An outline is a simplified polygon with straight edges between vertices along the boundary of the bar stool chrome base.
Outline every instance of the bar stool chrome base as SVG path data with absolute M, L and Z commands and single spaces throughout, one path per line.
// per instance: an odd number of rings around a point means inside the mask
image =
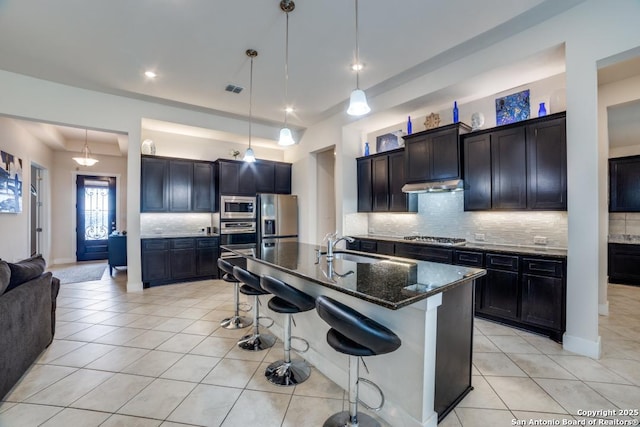
M 260 351 L 265 350 L 270 348 L 274 345 L 276 341 L 276 337 L 270 334 L 250 334 L 242 337 L 238 342 L 238 346 L 242 349 L 248 351 Z
M 357 414 L 357 423 L 352 423 L 349 411 L 342 411 L 344 412 L 337 413 L 333 415 L 324 422 L 323 427 L 379 427 L 382 425 L 376 420 L 371 416 L 361 413 Z
M 252 319 L 248 317 L 244 316 L 235 315 L 231 317 L 223 319 L 221 322 L 221 326 L 226 329 L 233 330 L 238 329 L 242 329 L 252 325 L 253 323 Z
M 307 380 L 311 374 L 311 370 L 308 364 L 302 360 L 294 360 L 287 362 L 284 360 L 279 360 L 272 363 L 265 369 L 265 376 L 268 381 L 277 386 L 293 386 L 301 383 Z

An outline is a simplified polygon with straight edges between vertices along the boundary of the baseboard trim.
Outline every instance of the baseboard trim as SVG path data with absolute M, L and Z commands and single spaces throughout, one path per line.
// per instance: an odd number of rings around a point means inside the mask
M 59 259 L 54 259 L 52 265 L 69 264 L 75 263 L 77 262 L 75 258 L 61 258 Z
M 598 311 L 599 315 L 605 316 L 609 316 L 609 302 L 607 301 L 603 304 L 599 304 L 598 307 Z
M 596 341 L 587 340 L 583 338 L 570 335 L 566 331 L 563 337 L 563 348 L 568 351 L 595 359 L 599 359 L 601 356 L 601 338 L 599 335 Z
M 133 282 L 129 280 L 127 282 L 127 292 L 143 292 L 143 285 L 142 281 L 137 282 Z

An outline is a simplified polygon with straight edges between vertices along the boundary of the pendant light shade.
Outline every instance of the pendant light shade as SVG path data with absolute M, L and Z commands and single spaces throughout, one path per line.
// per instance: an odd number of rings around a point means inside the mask
M 295 144 L 295 142 L 293 138 L 292 133 L 290 129 L 286 127 L 285 127 L 280 130 L 278 145 L 283 146 L 290 146 Z
M 358 0 L 355 0 L 355 42 L 356 59 L 355 63 L 356 79 L 356 88 L 351 93 L 349 106 L 346 113 L 353 116 L 362 116 L 372 111 L 368 105 L 365 93 L 359 87 L 359 72 L 361 68 L 361 64 L 359 58 L 359 45 L 358 22 Z
M 368 113 L 372 110 L 368 105 L 365 93 L 360 89 L 356 89 L 352 91 L 350 98 L 350 103 L 347 112 L 347 114 L 354 116 L 361 116 Z
M 250 72 L 249 103 L 249 146 L 245 152 L 243 159 L 244 162 L 252 163 L 256 161 L 255 155 L 253 150 L 251 146 L 252 130 L 252 99 L 253 77 L 253 62 L 254 58 L 258 55 L 257 50 L 249 49 L 244 53 L 251 58 Z
M 285 74 L 285 105 L 288 100 L 288 80 L 289 74 L 288 70 L 289 44 L 289 13 L 295 9 L 295 3 L 291 0 L 282 0 L 279 4 L 280 9 L 285 12 L 286 18 L 285 45 L 285 64 L 284 68 Z M 291 130 L 288 128 L 287 123 L 289 108 L 285 108 L 284 126 L 280 131 L 278 145 L 283 146 L 290 146 L 295 144 Z
M 88 145 L 88 131 L 89 130 L 85 129 L 85 143 L 83 148 L 81 152 L 82 156 L 75 157 L 71 158 L 80 166 L 85 166 L 89 167 L 94 165 L 100 161 L 92 157 Z

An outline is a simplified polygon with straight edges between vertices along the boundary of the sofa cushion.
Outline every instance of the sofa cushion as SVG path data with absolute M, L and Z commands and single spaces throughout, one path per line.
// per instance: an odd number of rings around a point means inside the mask
M 0 295 L 2 295 L 5 291 L 9 285 L 10 281 L 11 271 L 8 265 L 5 261 L 0 260 Z
M 6 292 L 20 285 L 36 278 L 43 274 L 46 266 L 46 261 L 40 255 L 15 263 L 7 263 L 11 271 L 11 275 L 9 285 L 6 290 Z

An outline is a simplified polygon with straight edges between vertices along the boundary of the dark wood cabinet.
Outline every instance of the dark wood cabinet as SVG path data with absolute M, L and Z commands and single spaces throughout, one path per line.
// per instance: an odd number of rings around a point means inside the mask
M 169 171 L 168 160 L 163 158 L 145 157 L 141 157 L 141 212 L 165 212 L 169 209 L 168 202 L 168 189 Z
M 528 183 L 527 200 L 527 208 L 535 210 L 567 210 L 567 172 L 566 137 L 566 119 L 563 117 L 551 120 L 541 121 L 527 126 L 527 179 Z M 640 173 L 638 173 L 638 183 L 640 186 Z
M 500 209 L 521 210 L 527 208 L 526 151 L 525 129 L 521 126 L 491 133 L 491 160 L 492 182 L 492 209 Z
M 554 115 L 530 120 L 466 135 L 463 137 L 464 159 L 465 210 L 566 210 L 567 202 L 566 137 L 566 122 L 565 113 L 559 113 Z
M 141 212 L 216 212 L 215 181 L 215 166 L 208 162 L 201 162 L 185 159 L 178 159 L 149 156 L 142 156 L 141 161 Z
M 609 283 L 633 285 L 640 286 L 640 245 L 634 244 L 608 243 L 608 267 Z
M 403 148 L 357 159 L 358 208 L 358 212 L 417 212 L 417 194 L 402 193 L 402 187 L 405 183 L 405 161 Z
M 195 162 L 193 165 L 193 199 L 192 210 L 195 212 L 216 212 L 215 178 L 215 166 L 213 163 L 205 162 Z
M 357 159 L 357 208 L 358 212 L 368 212 L 372 211 L 372 161 L 370 157 Z
M 142 280 L 145 287 L 167 284 L 186 281 L 218 278 L 217 261 L 219 254 L 219 237 L 215 236 L 194 238 L 142 239 Z
M 193 184 L 193 162 L 188 160 L 169 160 L 169 180 L 168 182 L 169 212 L 191 212 L 191 207 Z
M 517 272 L 506 271 L 487 268 L 487 273 L 483 288 L 481 292 L 481 301 L 479 306 L 479 310 L 484 313 L 508 319 L 517 319 L 519 278 Z
M 221 159 L 216 162 L 218 170 L 218 194 L 225 195 L 231 195 L 254 196 L 258 193 L 268 193 L 291 194 L 291 164 L 263 160 L 259 160 L 254 163 L 249 163 L 233 160 L 225 160 Z
M 377 212 L 385 212 L 389 210 L 389 184 L 388 161 L 388 156 L 377 156 L 372 159 L 372 175 L 371 179 L 372 191 L 372 211 Z
M 609 212 L 640 212 L 640 156 L 631 156 L 627 157 L 609 159 Z
M 453 249 L 442 247 L 415 244 L 401 243 L 397 243 L 395 246 L 395 254 L 398 256 L 416 259 L 426 261 L 438 262 L 440 263 L 451 264 L 453 260 Z
M 487 210 L 491 209 L 491 191 L 492 187 L 491 166 L 491 134 L 487 133 L 465 138 L 463 146 L 464 150 L 464 211 L 483 210 Z
M 442 181 L 456 179 L 461 177 L 460 150 L 460 135 L 469 131 L 469 127 L 461 122 L 433 130 L 429 130 L 405 136 L 405 170 L 407 183 L 431 181 Z

